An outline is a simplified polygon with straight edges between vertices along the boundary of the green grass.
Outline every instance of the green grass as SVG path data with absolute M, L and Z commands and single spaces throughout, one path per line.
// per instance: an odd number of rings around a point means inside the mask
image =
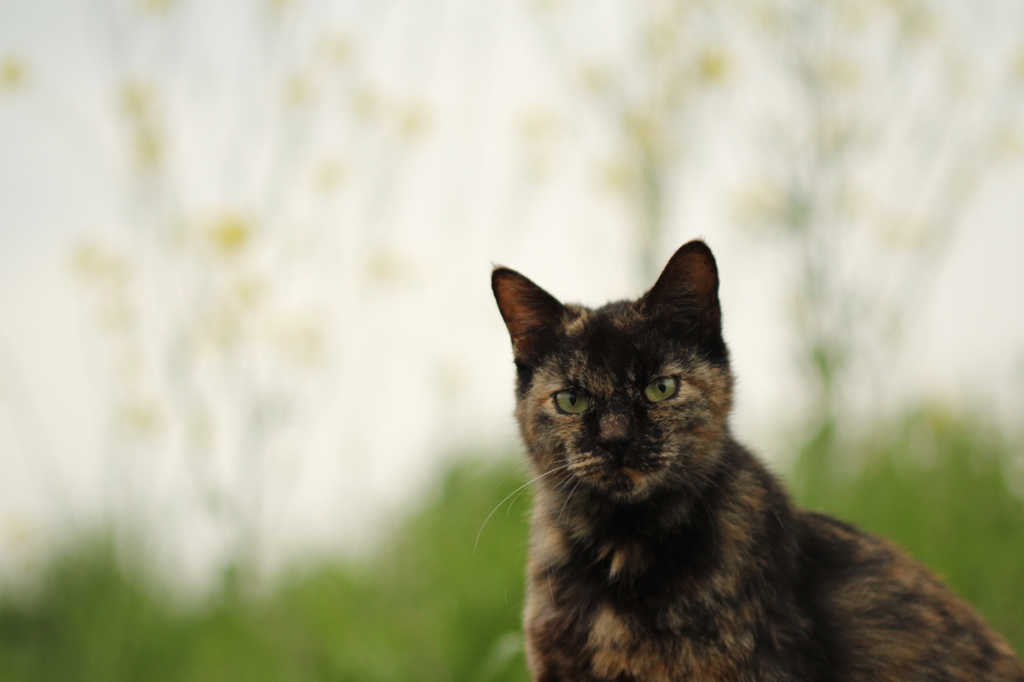
M 185 610 L 138 572 L 123 569 L 106 538 L 86 540 L 55 559 L 45 571 L 38 593 L 27 599 L 0 599 L 0 679 L 6 681 L 237 681 L 390 681 L 510 682 L 527 680 L 520 633 L 528 494 L 514 495 L 490 518 L 474 551 L 477 534 L 489 512 L 523 483 L 512 467 L 465 463 L 451 469 L 430 501 L 411 517 L 379 555 L 365 561 L 325 561 L 285 580 L 270 596 L 245 598 L 229 577 L 221 593 L 200 609 Z
M 452 467 L 432 494 L 373 556 L 360 561 L 335 559 L 304 567 L 262 597 L 247 596 L 229 574 L 219 592 L 201 607 L 184 607 L 158 586 L 145 570 L 126 570 L 105 538 L 84 539 L 46 565 L 37 591 L 28 596 L 0 598 L 0 680 L 21 681 L 217 681 L 510 682 L 527 680 L 519 631 L 529 494 L 512 494 L 524 482 L 516 467 L 465 462 Z M 893 539 L 945 577 L 1021 651 L 1024 645 L 1024 502 L 1009 491 L 1004 470 L 1021 449 L 981 422 L 932 411 L 922 411 L 877 428 L 855 445 L 820 437 L 805 448 L 792 476 L 798 499 Z M 483 521 L 497 507 L 481 533 Z

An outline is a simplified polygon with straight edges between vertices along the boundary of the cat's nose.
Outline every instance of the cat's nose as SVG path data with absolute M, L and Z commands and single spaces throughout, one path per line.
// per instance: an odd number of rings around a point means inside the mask
M 599 430 L 598 439 L 603 445 L 620 444 L 629 441 L 631 437 L 629 425 L 629 421 L 626 415 L 619 413 L 609 413 L 602 416 L 599 422 Z

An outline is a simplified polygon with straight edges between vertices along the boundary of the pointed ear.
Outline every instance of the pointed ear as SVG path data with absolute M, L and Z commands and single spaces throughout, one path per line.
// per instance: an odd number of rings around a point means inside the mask
M 642 299 L 643 308 L 653 314 L 663 314 L 677 320 L 687 320 L 687 326 L 695 327 L 702 337 L 707 338 L 721 335 L 721 314 L 718 296 L 719 281 L 715 259 L 710 249 L 703 241 L 693 240 L 680 247 L 669 261 L 655 284 Z
M 492 273 L 492 288 L 500 311 L 512 340 L 514 356 L 517 361 L 529 363 L 540 351 L 544 342 L 548 340 L 567 311 L 559 301 L 524 276 L 513 270 L 497 266 Z

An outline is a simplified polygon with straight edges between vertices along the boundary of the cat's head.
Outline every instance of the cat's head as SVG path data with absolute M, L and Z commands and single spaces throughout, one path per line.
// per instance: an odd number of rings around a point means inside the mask
M 548 474 L 562 489 L 572 484 L 623 502 L 641 501 L 659 489 L 689 487 L 697 491 L 714 470 L 727 429 L 733 387 L 727 350 L 722 337 L 717 268 L 712 253 L 702 241 L 690 241 L 675 253 L 653 287 L 638 300 L 611 303 L 596 309 L 562 303 L 516 271 L 497 266 L 492 275 L 492 289 L 512 340 L 517 376 L 517 415 L 524 440 L 540 474 Z

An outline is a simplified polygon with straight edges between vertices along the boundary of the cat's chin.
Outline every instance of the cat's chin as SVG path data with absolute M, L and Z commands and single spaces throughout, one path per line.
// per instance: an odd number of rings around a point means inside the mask
M 618 502 L 639 502 L 650 496 L 664 477 L 664 468 L 636 467 L 619 464 L 603 464 L 599 466 L 590 465 L 576 475 L 595 491 L 601 493 Z

